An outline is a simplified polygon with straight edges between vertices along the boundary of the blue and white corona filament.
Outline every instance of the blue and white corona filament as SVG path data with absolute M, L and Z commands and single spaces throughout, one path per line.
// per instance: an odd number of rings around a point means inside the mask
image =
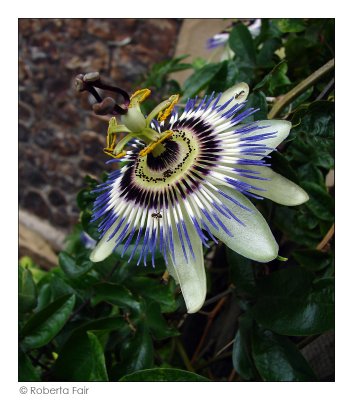
M 181 114 L 173 109 L 178 98 L 174 96 L 159 105 L 146 117 L 141 113 L 139 104 L 150 93 L 146 89 L 138 92 L 132 96 L 128 112 L 121 117 L 121 126 L 112 118 L 108 132 L 106 152 L 114 157 L 110 162 L 125 165 L 110 174 L 107 181 L 97 187 L 97 196 L 94 207 L 93 220 L 99 220 L 100 240 L 90 256 L 94 263 L 103 260 L 119 247 L 122 256 L 129 250 L 129 260 L 137 256 L 139 264 L 147 264 L 147 256 L 154 265 L 155 252 L 159 251 L 164 257 L 168 270 L 180 285 L 189 312 L 196 312 L 202 307 L 206 294 L 206 282 L 202 246 L 208 246 L 210 240 L 224 242 L 228 247 L 244 256 L 260 262 L 267 262 L 277 257 L 278 246 L 265 220 L 247 197 L 266 197 L 284 205 L 295 205 L 305 202 L 308 198 L 305 192 L 295 184 L 271 170 L 268 164 L 268 155 L 289 135 L 290 122 L 279 120 L 244 123 L 245 119 L 257 111 L 246 107 L 246 100 L 249 90 L 247 84 L 241 83 L 221 94 L 206 96 L 199 101 L 190 99 Z M 127 134 L 119 143 L 115 144 L 116 135 L 122 132 Z

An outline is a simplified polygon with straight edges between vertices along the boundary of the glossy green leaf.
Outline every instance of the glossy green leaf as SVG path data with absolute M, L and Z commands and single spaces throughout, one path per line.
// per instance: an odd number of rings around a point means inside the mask
M 272 273 L 266 280 L 266 278 L 259 282 L 259 291 L 258 300 L 251 310 L 252 315 L 262 326 L 282 335 L 299 336 L 304 336 L 318 334 L 333 329 L 334 325 L 334 301 L 333 297 L 334 289 L 333 283 L 329 281 L 317 287 L 313 281 L 313 274 L 301 268 L 288 268 L 288 269 Z
M 52 302 L 52 292 L 51 288 L 50 283 L 43 283 L 45 284 L 41 285 L 38 291 L 37 304 L 35 311 L 37 312 L 41 310 L 47 306 Z
M 332 261 L 331 255 L 326 253 L 315 250 L 307 249 L 309 250 L 304 250 L 293 252 L 293 256 L 298 262 L 301 266 L 310 270 L 315 271 L 319 271 L 329 266 Z
M 108 377 L 105 362 L 104 350 L 100 342 L 95 334 L 91 332 L 87 332 L 88 337 L 90 344 L 90 348 L 92 356 L 92 368 L 88 381 L 109 381 Z
M 184 87 L 185 87 L 183 98 L 186 99 L 191 98 L 197 95 L 202 90 L 206 88 L 211 81 L 221 68 L 221 64 L 216 64 L 210 63 L 199 69 L 185 81 Z
M 53 368 L 53 375 L 56 380 L 69 381 L 107 381 L 108 379 L 105 362 L 105 358 L 103 348 L 97 337 L 93 332 L 88 331 L 86 332 L 78 333 L 71 336 L 59 353 L 59 357 L 56 362 Z
M 155 301 L 159 304 L 163 313 L 176 311 L 177 306 L 173 287 L 171 282 L 167 285 L 159 281 L 150 278 L 144 277 L 134 277 L 125 283 L 133 293 L 141 293 L 145 298 L 150 300 Z
M 250 122 L 258 120 L 266 120 L 267 118 L 268 108 L 267 104 L 266 97 L 263 92 L 259 91 L 255 91 L 257 92 L 252 92 L 248 97 L 247 102 L 247 106 L 258 110 L 257 112 L 252 115 L 244 119 L 244 123 Z
M 43 309 L 34 314 L 25 325 L 21 333 L 22 340 L 21 341 L 21 345 L 26 349 L 32 349 L 41 347 L 49 342 L 58 334 L 65 324 L 73 309 L 75 304 L 75 295 L 68 295 L 58 299 Z
M 294 139 L 288 148 L 288 156 L 292 159 L 303 164 L 309 163 L 314 166 L 327 169 L 328 170 L 334 167 L 334 114 L 334 103 L 329 101 L 314 101 L 308 108 L 300 109 L 293 115 L 293 127 L 289 139 Z
M 253 330 L 252 341 L 252 353 L 255 365 L 260 375 L 264 381 L 316 381 L 317 379 L 307 362 L 295 345 L 288 338 L 274 334 L 273 332 L 260 328 Z
M 308 193 L 310 198 L 306 205 L 315 216 L 320 219 L 327 221 L 333 222 L 334 218 L 334 203 L 333 199 L 324 187 L 316 183 L 312 182 L 302 182 L 301 185 Z
M 322 237 L 321 233 L 317 229 L 313 230 L 308 230 L 307 225 L 303 227 L 300 222 L 300 218 L 301 214 L 293 208 L 286 207 L 277 205 L 275 209 L 274 216 L 274 224 L 280 231 L 284 232 L 289 239 L 297 244 L 302 245 L 308 248 L 314 248 L 321 241 Z M 316 225 L 312 221 L 308 221 L 312 227 Z M 303 207 L 309 212 L 304 203 Z
M 161 309 L 159 304 L 155 302 L 149 302 L 146 307 L 146 322 L 154 337 L 158 340 L 162 340 L 171 337 L 179 335 L 179 331 L 171 326 L 168 325 L 161 312 Z
M 240 81 L 239 71 L 237 62 L 234 60 L 224 60 L 220 65 L 222 66 L 217 73 L 210 82 L 208 86 L 207 92 L 210 93 L 214 91 L 217 93 L 226 91 L 227 89 L 231 87 L 236 83 Z
M 229 264 L 231 281 L 235 286 L 237 291 L 249 293 L 253 293 L 256 289 L 255 278 L 251 260 L 248 259 L 234 252 L 228 248 L 226 248 L 227 259 Z
M 122 382 L 209 382 L 209 380 L 204 377 L 194 373 L 174 368 L 154 368 L 152 369 L 147 369 L 130 374 L 123 377 L 118 381 Z
M 138 311 L 140 308 L 139 302 L 134 298 L 132 293 L 125 287 L 120 285 L 109 283 L 101 283 L 94 286 L 94 294 L 91 300 L 92 305 L 96 305 L 102 301 L 104 301 L 123 307 L 129 307 Z
M 89 209 L 85 209 L 81 214 L 80 218 L 82 226 L 85 232 L 93 239 L 98 241 L 100 235 L 98 229 L 99 222 L 97 221 L 93 223 L 91 222 L 92 216 L 92 211 Z
M 133 337 L 129 340 L 125 340 L 122 346 L 120 355 L 122 360 L 121 366 L 121 370 L 125 374 L 129 374 L 136 371 L 143 369 L 151 368 L 153 365 L 153 342 L 151 337 L 146 326 L 142 323 L 137 326 L 137 329 Z
M 237 331 L 235 337 L 232 354 L 232 359 L 234 368 L 241 377 L 246 380 L 251 381 L 255 381 L 258 375 L 256 368 L 252 359 L 251 350 L 251 335 L 254 323 L 252 319 L 249 315 L 245 314 L 239 318 L 239 326 Z
M 20 266 L 18 274 L 19 282 L 18 301 L 19 313 L 22 314 L 30 311 L 36 306 L 37 302 L 37 289 L 31 272 L 28 268 L 24 268 Z
M 84 210 L 92 204 L 96 197 L 96 194 L 92 193 L 91 189 L 95 188 L 93 184 L 90 184 L 91 188 L 85 188 L 80 191 L 77 195 L 76 199 L 78 207 L 80 210 Z M 94 180 L 95 184 L 98 184 L 98 182 Z
M 232 30 L 229 37 L 229 45 L 230 47 L 236 55 L 236 59 L 241 63 L 243 63 L 247 66 L 254 67 L 256 63 L 256 53 L 253 39 L 248 29 L 245 25 L 241 24 L 237 24 Z
M 262 45 L 262 46 L 257 55 L 257 64 L 262 66 L 260 67 L 265 68 L 270 68 L 274 67 L 274 65 L 278 63 L 279 59 L 277 55 L 276 56 L 275 51 L 281 47 L 282 43 L 280 39 L 278 38 L 268 38 Z
M 275 23 L 279 29 L 282 33 L 286 33 L 295 32 L 293 33 L 301 32 L 305 29 L 305 25 L 303 20 L 302 19 L 292 18 L 282 18 L 275 20 Z
M 263 79 L 263 80 L 256 85 L 253 90 L 255 91 L 261 89 L 266 92 L 266 94 L 274 96 L 274 95 L 278 95 L 288 87 L 291 83 L 287 75 L 288 67 L 286 62 L 282 61 L 276 65 Z
M 278 152 L 275 151 L 271 153 L 271 168 L 276 172 L 280 174 L 297 184 L 299 184 L 299 182 L 297 174 L 295 170 L 291 165 L 284 155 Z
M 88 260 L 85 261 L 79 265 L 78 265 L 73 257 L 69 254 L 63 251 L 59 253 L 59 264 L 62 269 L 69 278 L 76 279 L 80 277 L 86 273 L 94 267 L 94 263 Z
M 21 382 L 40 382 L 41 378 L 40 373 L 37 368 L 34 367 L 31 361 L 27 355 L 19 349 L 18 360 L 18 381 Z

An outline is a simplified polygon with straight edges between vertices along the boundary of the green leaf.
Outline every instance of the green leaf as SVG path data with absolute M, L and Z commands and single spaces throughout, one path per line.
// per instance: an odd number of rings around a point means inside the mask
M 301 185 L 304 190 L 306 190 L 309 195 L 309 201 L 305 203 L 306 207 L 318 218 L 325 221 L 333 222 L 334 218 L 334 203 L 333 199 L 327 191 L 325 187 L 313 182 L 302 182 Z
M 293 256 L 298 262 L 301 266 L 309 270 L 315 271 L 319 271 L 324 269 L 331 264 L 332 260 L 331 255 L 317 250 L 313 250 L 309 249 L 310 250 L 302 250 L 293 252 Z
M 161 313 L 161 309 L 159 304 L 155 302 L 147 303 L 146 312 L 146 322 L 148 326 L 154 337 L 158 340 L 162 340 L 170 337 L 179 335 L 179 331 L 175 328 L 169 326 Z
M 39 372 L 32 364 L 32 363 L 29 358 L 25 353 L 20 350 L 19 349 L 18 360 L 18 381 L 21 382 L 37 382 L 41 381 L 40 373 Z
M 288 338 L 279 336 L 268 330 L 258 329 L 253 330 L 252 341 L 252 354 L 257 369 L 263 380 L 268 381 L 316 381 L 317 379 L 305 359 L 297 348 Z
M 50 304 L 52 300 L 52 290 L 50 284 L 51 283 L 43 283 L 45 284 L 41 285 L 38 291 L 37 306 L 35 310 L 37 312 L 41 310 Z
M 296 171 L 291 165 L 289 161 L 280 153 L 276 151 L 275 151 L 271 153 L 271 168 L 276 172 L 282 175 L 295 183 L 299 184 L 298 176 L 297 175 Z
M 253 326 L 253 319 L 247 314 L 245 314 L 239 318 L 239 327 L 236 333 L 234 345 L 233 344 L 232 358 L 234 369 L 240 374 L 243 379 L 250 381 L 255 381 L 258 375 L 251 354 L 251 334 Z
M 239 81 L 239 71 L 237 63 L 235 60 L 224 60 L 220 65 L 222 66 L 217 73 L 213 78 L 209 84 L 207 90 L 208 94 L 214 91 L 217 93 L 226 91 L 228 88 L 232 87 L 235 83 Z
M 103 348 L 95 334 L 89 331 L 74 334 L 70 337 L 59 352 L 59 356 L 53 368 L 53 374 L 55 380 L 70 381 L 108 381 Z
M 304 211 L 300 210 L 300 214 L 299 212 L 293 208 L 286 207 L 278 205 L 275 208 L 274 221 L 277 227 L 278 228 L 287 235 L 290 240 L 298 244 L 302 245 L 306 247 L 313 248 L 319 243 L 322 238 L 322 234 L 317 229 L 313 230 L 309 230 L 307 224 L 303 227 L 300 220 L 301 213 Z M 307 221 L 309 225 L 315 227 L 315 222 L 311 219 L 310 221 L 308 217 Z M 302 208 L 312 215 L 305 205 L 301 206 Z
M 73 309 L 75 304 L 75 295 L 67 295 L 58 299 L 45 308 L 34 314 L 25 325 L 21 333 L 22 338 L 21 345 L 26 349 L 32 349 L 41 347 L 48 343 L 58 334 L 65 324 Z
M 116 330 L 121 332 L 124 331 L 124 334 L 128 326 L 128 325 L 124 318 L 120 316 L 106 317 L 95 319 L 89 321 L 85 321 L 82 325 L 78 326 L 72 333 L 72 335 L 82 334 L 87 331 L 114 331 Z
M 289 139 L 291 141 L 287 151 L 288 157 L 302 164 L 310 164 L 317 167 L 324 168 L 328 170 L 334 168 L 334 103 L 327 101 L 314 101 L 309 107 L 300 109 L 294 114 L 292 122 L 294 127 L 291 131 Z
M 229 45 L 231 49 L 236 55 L 236 59 L 243 65 L 250 67 L 254 67 L 256 63 L 256 53 L 253 39 L 248 29 L 245 25 L 241 24 L 236 24 L 232 30 L 229 37 Z
M 155 368 L 153 369 L 147 369 L 130 374 L 123 377 L 118 381 L 122 382 L 209 382 L 209 380 L 204 377 L 194 373 L 174 368 Z
M 255 278 L 251 260 L 248 259 L 236 253 L 228 248 L 226 248 L 227 259 L 230 269 L 230 275 L 232 283 L 235 285 L 237 291 L 243 292 L 254 293 L 256 289 Z
M 109 283 L 101 283 L 94 286 L 94 295 L 91 300 L 93 306 L 94 306 L 102 301 L 104 301 L 120 306 L 125 307 L 129 307 L 135 310 L 140 310 L 140 305 L 138 301 L 134 298 L 132 293 L 125 287 L 120 285 Z
M 265 41 L 262 45 L 262 46 L 257 55 L 257 64 L 263 68 L 272 68 L 278 61 L 278 57 L 275 53 L 275 51 L 281 47 L 282 43 L 280 39 L 278 38 L 269 38 L 269 39 Z
M 93 239 L 98 241 L 100 235 L 98 229 L 99 221 L 95 221 L 94 223 L 91 222 L 92 216 L 92 212 L 90 209 L 86 209 L 81 213 L 80 217 L 81 223 L 84 231 Z
M 167 285 L 153 279 L 145 277 L 134 277 L 125 282 L 131 291 L 137 294 L 143 295 L 143 297 L 149 300 L 156 301 L 160 306 L 163 313 L 172 312 L 176 310 L 177 306 L 174 293 L 173 287 L 171 282 Z
M 143 369 L 151 368 L 153 365 L 153 344 L 152 339 L 148 331 L 147 326 L 141 323 L 137 326 L 137 330 L 131 340 L 127 340 L 123 343 L 121 351 L 121 357 L 122 361 L 121 366 L 121 370 L 125 374 L 129 374 L 136 371 Z
M 84 210 L 92 205 L 97 195 L 90 190 L 92 190 L 94 186 L 92 184 L 92 188 L 86 188 L 81 190 L 77 195 L 76 201 L 77 201 L 78 208 L 83 211 Z M 98 182 L 95 183 L 98 184 Z
M 94 263 L 88 260 L 85 261 L 79 265 L 78 265 L 73 257 L 69 254 L 63 251 L 59 253 L 59 264 L 62 269 L 68 277 L 72 279 L 76 279 L 80 277 L 89 271 L 94 267 Z
M 108 377 L 105 362 L 104 350 L 100 342 L 96 336 L 91 332 L 87 332 L 90 344 L 90 348 L 92 356 L 92 369 L 89 377 L 89 381 L 109 381 Z
M 19 285 L 18 300 L 19 314 L 23 314 L 32 310 L 36 306 L 37 302 L 37 289 L 31 272 L 28 268 L 24 268 L 20 266 L 19 269 Z
M 313 274 L 301 268 L 290 268 L 275 272 L 268 277 L 259 282 L 259 289 L 258 300 L 251 310 L 251 313 L 258 323 L 265 327 L 279 334 L 294 336 L 304 336 L 318 334 L 333 329 L 334 325 L 334 298 L 333 300 L 334 287 L 332 281 L 330 280 L 317 286 L 313 283 Z
M 19 261 L 19 266 L 22 268 L 27 268 L 31 272 L 33 280 L 35 284 L 38 284 L 41 279 L 46 276 L 47 272 L 39 267 L 30 257 L 26 256 L 23 256 Z
M 296 33 L 301 32 L 305 30 L 305 25 L 303 20 L 302 19 L 290 18 L 283 18 L 279 19 L 273 20 L 279 29 L 282 33 Z
M 282 91 L 286 91 L 286 89 L 291 83 L 287 75 L 288 67 L 287 63 L 284 61 L 282 61 L 276 65 L 271 71 L 271 72 L 266 75 L 261 82 L 256 85 L 253 90 L 255 91 L 261 89 L 266 92 L 266 94 L 274 96 L 281 94 Z
M 252 115 L 243 120 L 243 123 L 252 122 L 257 120 L 266 119 L 267 119 L 268 107 L 266 99 L 266 97 L 263 92 L 259 91 L 257 91 L 250 94 L 247 99 L 247 107 L 252 107 L 256 109 L 258 109 L 258 111 Z
M 184 89 L 183 99 L 191 98 L 195 96 L 201 92 L 201 90 L 205 89 L 207 86 L 222 67 L 222 64 L 218 64 L 210 63 L 199 69 L 186 80 L 184 84 L 185 90 Z

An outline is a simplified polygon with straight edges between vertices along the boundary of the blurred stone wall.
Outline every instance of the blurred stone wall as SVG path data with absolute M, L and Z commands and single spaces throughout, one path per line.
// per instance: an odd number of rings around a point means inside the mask
M 76 193 L 84 186 L 83 177 L 88 174 L 96 178 L 107 168 L 105 162 L 107 158 L 101 150 L 105 143 L 106 123 L 91 113 L 87 96 L 76 94 L 72 86 L 74 76 L 81 72 L 97 71 L 129 92 L 137 88 L 138 82 L 153 64 L 173 56 L 176 44 L 181 21 L 176 19 L 19 19 L 19 188 L 20 224 L 28 217 L 38 217 L 41 222 L 46 221 L 48 226 L 64 233 L 69 231 L 77 221 Z

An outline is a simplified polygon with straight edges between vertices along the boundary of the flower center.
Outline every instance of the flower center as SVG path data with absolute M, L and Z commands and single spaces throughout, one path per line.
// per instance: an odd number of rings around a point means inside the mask
M 136 183 L 142 186 L 148 185 L 149 189 L 157 191 L 173 184 L 187 174 L 188 170 L 193 166 L 200 151 L 198 142 L 192 131 L 178 130 L 173 130 L 173 134 L 171 138 L 160 144 L 157 150 L 150 153 L 145 157 L 138 156 L 135 163 L 135 168 L 133 176 Z

